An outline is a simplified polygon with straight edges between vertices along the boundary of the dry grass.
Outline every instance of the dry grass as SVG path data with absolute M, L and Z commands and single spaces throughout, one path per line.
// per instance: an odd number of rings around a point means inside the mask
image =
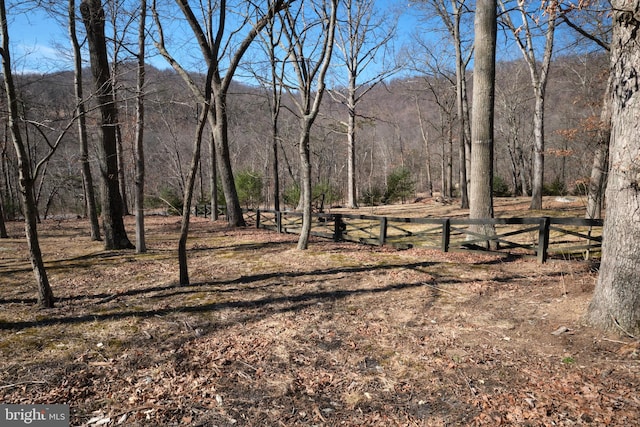
M 169 217 L 148 217 L 148 254 L 102 251 L 100 243 L 90 242 L 85 224 L 77 221 L 47 222 L 41 226 L 43 249 L 58 306 L 51 310 L 34 309 L 34 291 L 20 224 L 10 224 L 12 239 L 0 241 L 0 401 L 14 403 L 70 403 L 73 425 L 99 425 L 271 426 L 544 425 L 633 425 L 640 421 L 636 391 L 640 385 L 637 343 L 601 334 L 581 322 L 596 276 L 592 263 L 553 261 L 542 266 L 532 260 L 491 255 L 457 253 L 445 254 L 424 249 L 398 250 L 313 240 L 309 251 L 295 251 L 295 236 L 246 229 L 234 230 L 199 219 L 194 220 L 189 245 L 191 286 L 177 286 L 176 241 L 180 220 Z M 551 335 L 562 325 L 569 331 Z

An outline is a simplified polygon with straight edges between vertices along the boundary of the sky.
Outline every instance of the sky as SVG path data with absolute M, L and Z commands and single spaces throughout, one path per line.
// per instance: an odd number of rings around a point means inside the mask
M 37 9 L 25 12 L 9 5 L 8 18 L 11 52 L 14 70 L 19 73 L 35 72 L 40 73 L 53 72 L 61 70 L 69 70 L 73 68 L 66 23 L 58 22 L 47 14 Z M 380 8 L 386 11 L 390 9 L 396 9 L 402 12 L 398 28 L 398 39 L 396 43 L 396 48 L 403 44 L 410 44 L 412 32 L 416 31 L 419 22 L 418 13 L 410 0 L 399 1 L 393 0 L 375 0 Z M 498 46 L 499 53 L 505 59 L 512 59 L 520 57 L 517 48 L 502 46 Z M 161 58 L 157 57 L 151 59 L 150 64 L 160 68 L 168 68 L 167 63 Z M 83 30 L 81 23 L 77 23 L 79 30 Z M 423 30 L 422 35 L 431 33 Z M 75 1 L 80 4 L 80 0 Z
M 54 21 L 50 16 L 38 11 L 30 11 L 26 13 L 11 13 L 11 8 L 8 12 L 9 39 L 13 65 L 15 70 L 19 72 L 27 72 L 38 71 L 43 72 L 57 70 L 61 67 L 71 69 L 72 65 L 70 58 L 64 59 L 64 55 L 57 46 L 62 46 L 69 51 L 67 28 Z
M 13 67 L 18 73 L 42 73 L 69 70 L 73 68 L 68 32 L 66 24 L 58 22 L 46 13 L 36 9 L 25 12 L 9 6 L 8 13 L 9 36 Z M 398 31 L 400 41 L 407 40 L 416 25 L 416 17 L 411 12 L 411 7 L 407 1 L 402 15 Z M 396 5 L 401 3 L 391 0 L 376 0 L 380 6 L 386 8 L 391 4 Z M 166 69 L 166 63 L 161 58 L 156 58 L 151 64 Z M 76 23 L 81 27 L 82 23 Z

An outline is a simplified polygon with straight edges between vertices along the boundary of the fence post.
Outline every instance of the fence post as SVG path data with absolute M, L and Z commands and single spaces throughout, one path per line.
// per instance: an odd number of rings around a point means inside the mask
M 282 233 L 282 212 L 280 211 L 276 211 L 276 223 L 277 231 L 278 233 Z
M 260 210 L 258 207 L 256 210 L 256 228 L 260 229 Z
M 447 218 L 443 220 L 442 239 L 442 251 L 444 252 L 448 252 L 450 243 L 450 220 L 451 219 Z
M 336 214 L 332 215 L 334 219 L 334 232 L 333 239 L 336 243 L 342 240 L 343 223 L 341 214 Z
M 387 218 L 385 217 L 381 217 L 380 222 L 380 226 L 379 243 L 381 246 L 385 245 L 386 241 L 387 233 Z
M 550 217 L 544 217 L 540 219 L 539 230 L 539 238 L 537 256 L 539 263 L 545 263 L 547 259 L 549 242 L 549 235 Z

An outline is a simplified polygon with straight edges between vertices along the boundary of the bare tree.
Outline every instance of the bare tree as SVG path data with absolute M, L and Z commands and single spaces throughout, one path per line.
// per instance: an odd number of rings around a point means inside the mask
M 0 27 L 2 67 L 3 77 L 8 110 L 9 129 L 17 155 L 18 162 L 20 190 L 25 220 L 25 230 L 31 264 L 35 275 L 37 287 L 37 301 L 40 306 L 50 308 L 54 306 L 54 297 L 45 268 L 39 243 L 37 228 L 37 215 L 36 202 L 34 196 L 34 176 L 31 171 L 27 149 L 23 141 L 19 124 L 18 100 L 13 79 L 13 71 L 11 67 L 11 58 L 9 50 L 9 36 L 5 3 L 4 0 L 0 0 Z
M 495 71 L 496 34 L 497 30 L 496 17 L 497 0 L 478 0 L 476 4 L 475 27 L 475 50 L 473 84 L 472 135 L 472 148 L 470 200 L 470 219 L 484 219 L 493 218 L 493 197 L 492 193 L 493 175 L 493 152 Z M 495 227 L 488 225 L 473 227 L 477 233 L 487 236 L 495 234 Z
M 99 222 L 95 198 L 95 194 L 89 159 L 88 140 L 86 122 L 86 110 L 83 92 L 82 71 L 82 61 L 80 45 L 78 41 L 76 29 L 76 9 L 75 0 L 69 0 L 68 9 L 68 23 L 69 35 L 73 51 L 74 59 L 74 88 L 77 105 L 76 113 L 78 117 L 78 137 L 80 152 L 80 161 L 86 209 L 91 229 L 91 239 L 97 241 L 101 240 Z
M 262 73 L 258 70 L 253 70 L 253 74 L 265 89 L 266 97 L 269 107 L 271 131 L 269 149 L 269 155 L 271 167 L 273 199 L 274 210 L 280 211 L 280 186 L 279 161 L 280 129 L 279 129 L 282 106 L 282 97 L 284 88 L 283 81 L 286 63 L 286 58 L 278 58 L 278 51 L 282 36 L 282 28 L 278 24 L 279 20 L 275 15 L 265 27 L 261 37 L 263 49 L 268 59 L 268 69 L 266 73 Z
M 136 122 L 135 149 L 136 165 L 135 188 L 136 248 L 137 253 L 143 253 L 147 252 L 144 225 L 144 201 L 145 167 L 144 144 L 145 112 L 145 101 L 144 97 L 146 68 L 145 61 L 146 27 L 146 22 L 147 4 L 146 0 L 140 0 L 139 26 L 138 39 L 137 70 L 136 101 Z
M 468 191 L 471 156 L 471 126 L 468 97 L 466 72 L 473 53 L 473 45 L 466 40 L 463 33 L 463 18 L 471 13 L 467 0 L 418 0 L 417 4 L 423 4 L 433 10 L 445 26 L 455 50 L 456 90 L 456 100 L 459 129 L 458 134 L 459 142 L 460 184 L 461 208 L 465 209 L 469 207 Z
M 288 86 L 296 107 L 296 114 L 300 123 L 300 133 L 298 139 L 298 148 L 301 171 L 301 183 L 300 205 L 303 212 L 303 222 L 297 247 L 300 251 L 307 249 L 311 230 L 312 196 L 310 146 L 310 132 L 319 112 L 326 85 L 325 80 L 330 63 L 333 49 L 337 16 L 337 0 L 322 0 L 316 3 L 302 4 L 298 11 L 285 10 L 283 19 L 284 31 L 288 44 L 284 47 L 296 77 L 296 86 Z M 311 56 L 310 52 L 316 55 Z
M 603 233 L 603 252 L 599 275 L 593 297 L 588 308 L 587 317 L 591 323 L 604 329 L 617 330 L 637 338 L 640 334 L 640 276 L 637 271 L 640 249 L 640 221 L 638 215 L 638 201 L 640 197 L 640 130 L 636 124 L 640 111 L 640 95 L 637 72 L 640 67 L 640 22 L 637 17 L 640 0 L 613 0 L 613 34 L 611 46 L 611 128 L 609 177 L 606 191 L 607 209 Z
M 555 30 L 559 9 L 559 0 L 544 0 L 539 10 L 531 13 L 527 9 L 526 0 L 517 0 L 513 8 L 518 17 L 519 26 L 515 24 L 511 16 L 511 11 L 507 6 L 504 1 L 500 0 L 502 22 L 511 30 L 516 43 L 529 67 L 535 102 L 533 119 L 534 127 L 534 158 L 531 202 L 530 209 L 535 210 L 542 209 L 542 199 L 544 179 L 544 154 L 545 149 L 544 118 L 547 83 L 553 50 Z M 542 61 L 538 61 L 534 41 L 536 29 L 544 32 L 545 42 Z M 542 14 L 544 18 L 537 16 L 537 14 Z
M 527 71 L 517 63 L 502 71 L 509 77 L 502 80 L 502 84 L 496 88 L 497 115 L 499 119 L 496 126 L 496 132 L 506 143 L 507 156 L 509 161 L 511 180 L 514 195 L 529 196 L 530 161 L 526 153 L 531 152 L 531 147 L 525 143 L 530 140 L 530 124 L 528 119 L 530 115 L 528 107 L 531 96 L 530 91 L 521 84 L 520 74 Z
M 566 24 L 589 43 L 594 44 L 605 51 L 610 52 L 610 44 L 611 28 L 606 24 L 611 10 L 610 0 L 594 0 L 590 1 L 570 2 L 566 4 L 561 4 L 562 8 L 559 22 Z M 611 74 L 604 93 L 596 139 L 596 144 L 588 187 L 586 218 L 601 218 L 604 201 L 604 196 L 606 184 L 609 152 L 611 112 Z
M 215 7 L 212 1 L 204 2 L 202 12 L 207 26 L 203 29 L 187 0 L 176 0 L 195 37 L 211 76 L 212 96 L 209 121 L 213 134 L 219 171 L 227 205 L 228 222 L 234 226 L 244 226 L 245 224 L 234 181 L 229 150 L 227 100 L 229 88 L 241 60 L 258 33 L 264 28 L 275 13 L 289 5 L 285 0 L 274 1 L 266 12 L 256 8 L 245 13 L 246 19 L 230 34 L 237 35 L 245 26 L 249 27 L 236 46 L 235 52 L 228 52 L 232 41 L 224 38 L 228 35 L 226 30 L 227 20 L 227 1 L 223 0 Z M 156 45 L 162 55 L 185 80 L 196 97 L 202 102 L 211 102 L 207 99 L 203 99 L 203 94 L 193 81 L 189 74 L 175 59 L 169 52 L 162 34 L 162 26 L 158 13 L 153 12 L 160 35 Z M 217 12 L 217 31 L 213 31 L 214 12 Z M 259 17 L 255 22 L 251 22 L 250 15 Z M 225 71 L 223 64 L 228 64 Z
M 424 128 L 426 127 L 424 122 L 425 122 L 420 106 L 420 101 L 418 96 L 414 95 L 415 104 L 419 122 L 420 132 L 424 144 L 425 150 L 425 155 L 426 161 L 425 163 L 427 187 L 426 188 L 428 198 L 433 196 L 433 183 L 431 171 L 430 159 L 431 159 L 429 143 L 428 130 Z
M 338 23 L 336 33 L 336 49 L 340 54 L 339 65 L 345 68 L 346 84 L 343 90 L 333 90 L 329 91 L 332 97 L 342 103 L 347 109 L 347 122 L 342 124 L 346 127 L 347 143 L 347 205 L 352 208 L 357 208 L 356 157 L 356 122 L 358 105 L 366 94 L 378 84 L 398 70 L 398 66 L 394 64 L 382 64 L 381 68 L 375 71 L 369 76 L 365 76 L 364 72 L 376 65 L 376 61 L 387 56 L 380 54 L 388 45 L 394 36 L 396 29 L 397 21 L 386 16 L 382 17 L 376 14 L 376 3 L 372 0 L 340 0 L 346 17 Z
M 80 9 L 87 33 L 91 62 L 91 66 L 96 92 L 96 96 L 101 110 L 101 155 L 102 199 L 103 223 L 106 249 L 127 249 L 133 247 L 127 236 L 123 219 L 123 204 L 119 189 L 116 130 L 117 120 L 117 107 L 113 94 L 107 57 L 105 36 L 104 29 L 105 19 L 100 0 L 83 0 Z

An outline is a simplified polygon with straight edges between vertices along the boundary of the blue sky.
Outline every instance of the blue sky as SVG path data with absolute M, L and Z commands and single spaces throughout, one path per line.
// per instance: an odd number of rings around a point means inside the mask
M 13 67 L 18 72 L 51 72 L 63 69 L 72 69 L 72 60 L 70 56 L 70 47 L 66 24 L 59 22 L 46 13 L 36 9 L 26 12 L 17 10 L 9 6 L 8 15 L 9 34 Z M 400 40 L 406 39 L 415 26 L 416 20 L 408 3 L 392 2 L 385 0 L 377 0 L 382 8 L 386 8 L 390 5 L 397 6 L 404 6 L 400 25 L 398 30 L 400 34 Z M 166 66 L 162 60 L 157 60 L 155 66 Z M 77 23 L 79 30 L 82 30 L 82 23 Z

